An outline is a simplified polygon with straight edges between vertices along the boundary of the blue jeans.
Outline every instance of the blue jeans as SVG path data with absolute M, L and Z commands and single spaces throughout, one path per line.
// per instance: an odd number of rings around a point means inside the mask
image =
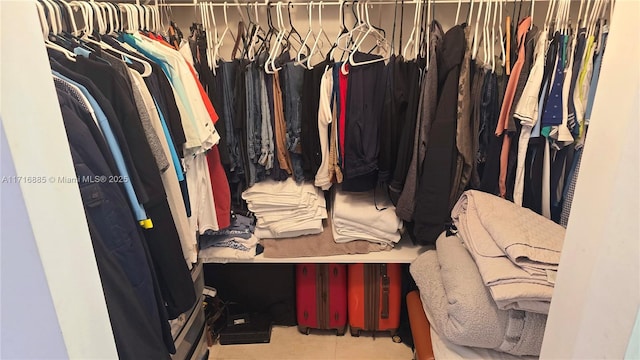
M 225 133 L 230 159 L 230 171 L 240 174 L 244 173 L 242 162 L 242 157 L 240 153 L 238 140 L 235 135 L 234 128 L 234 118 L 235 114 L 234 110 L 235 94 L 234 90 L 235 86 L 236 71 L 239 63 L 235 62 L 223 62 L 221 65 L 221 74 L 223 77 L 223 85 L 225 90 L 223 92 L 223 107 L 225 126 Z
M 304 68 L 295 65 L 292 61 L 284 64 L 282 69 L 284 90 L 283 88 L 284 99 L 283 99 L 285 120 L 287 127 L 287 145 L 292 162 L 294 179 L 298 182 L 304 181 L 304 177 L 302 163 L 302 151 L 300 143 L 301 131 L 301 97 L 303 84 Z

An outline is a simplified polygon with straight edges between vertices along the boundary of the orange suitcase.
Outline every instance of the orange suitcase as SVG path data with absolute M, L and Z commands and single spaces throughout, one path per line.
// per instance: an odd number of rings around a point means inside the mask
M 419 291 L 415 290 L 407 294 L 406 299 L 410 325 L 415 351 L 415 360 L 434 360 L 435 358 L 432 346 L 430 325 L 426 316 L 420 297 Z
M 389 332 L 395 342 L 399 342 L 400 338 L 396 336 L 400 321 L 401 297 L 401 264 L 350 264 L 348 268 L 348 313 L 351 336 L 359 336 L 361 331 L 376 332 Z

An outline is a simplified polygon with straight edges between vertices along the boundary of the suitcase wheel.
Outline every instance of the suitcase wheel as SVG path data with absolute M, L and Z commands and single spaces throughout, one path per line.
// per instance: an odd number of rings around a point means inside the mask
M 358 329 L 350 329 L 350 332 L 351 336 L 355 337 L 359 337 L 360 335 L 360 330 Z
M 337 329 L 337 336 L 344 336 L 346 332 L 346 326 L 345 328 L 339 329 Z
M 309 335 L 310 331 L 310 328 L 305 326 L 298 326 L 298 329 L 300 333 L 307 335 Z
M 392 337 L 392 341 L 395 343 L 401 343 L 402 341 L 401 337 L 397 335 L 393 335 Z

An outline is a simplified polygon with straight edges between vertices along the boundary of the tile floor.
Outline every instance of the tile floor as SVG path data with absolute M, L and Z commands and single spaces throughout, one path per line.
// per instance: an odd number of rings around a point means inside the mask
M 296 327 L 284 327 L 274 326 L 272 332 L 270 344 L 230 345 L 221 345 L 217 344 L 210 348 L 209 360 L 328 360 L 332 359 L 339 360 L 411 360 L 413 356 L 411 349 L 403 343 L 394 343 L 388 335 L 377 334 L 375 338 L 369 335 L 363 334 L 359 337 L 353 337 L 348 333 L 344 336 L 337 336 L 333 333 L 313 331 L 308 336 L 299 333 Z

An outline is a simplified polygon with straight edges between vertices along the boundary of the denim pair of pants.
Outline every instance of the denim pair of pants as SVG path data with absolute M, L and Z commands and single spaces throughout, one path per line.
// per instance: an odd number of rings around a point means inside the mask
M 260 73 L 261 69 L 258 68 L 257 64 L 254 63 L 249 65 L 246 73 L 245 80 L 246 115 L 245 120 L 245 124 L 247 140 L 248 165 L 249 173 L 249 182 L 248 186 L 252 186 L 257 182 L 265 178 L 266 174 L 263 166 L 259 165 L 259 159 L 261 155 L 261 148 L 262 144 L 261 137 L 262 128 L 261 101 L 261 88 Z
M 293 167 L 293 174 L 296 182 L 300 182 L 304 180 L 302 160 L 302 149 L 300 144 L 301 130 L 301 115 L 302 111 L 301 104 L 301 98 L 303 83 L 304 69 L 300 66 L 295 66 L 293 62 L 289 62 L 284 64 L 282 69 L 284 90 L 283 88 L 283 96 L 284 112 L 287 131 L 286 140 Z
M 260 72 L 260 94 L 261 118 L 262 122 L 261 127 L 261 142 L 260 157 L 258 161 L 260 165 L 264 166 L 266 171 L 268 172 L 273 168 L 274 162 L 274 149 L 273 130 L 271 124 L 271 112 L 270 110 L 266 78 L 266 74 L 264 72 Z
M 235 62 L 224 62 L 221 64 L 219 73 L 222 78 L 223 88 L 222 86 L 223 110 L 225 125 L 225 133 L 230 159 L 230 171 L 240 174 L 244 173 L 242 162 L 242 157 L 240 153 L 238 140 L 234 132 L 234 121 L 235 85 L 236 71 L 239 63 Z

